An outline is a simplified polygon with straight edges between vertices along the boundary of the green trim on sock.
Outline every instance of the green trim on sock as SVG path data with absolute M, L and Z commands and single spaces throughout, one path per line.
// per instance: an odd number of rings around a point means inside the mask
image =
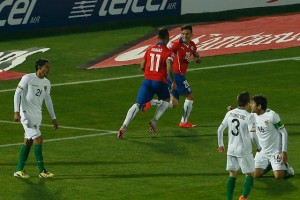
M 34 153 L 37 164 L 39 169 L 39 173 L 40 173 L 45 169 L 44 166 L 43 158 L 42 149 L 42 145 L 40 144 L 35 144 L 34 147 Z
M 28 145 L 23 144 L 21 147 L 18 163 L 16 169 L 16 171 L 22 171 L 24 168 L 26 162 L 28 158 L 29 153 L 31 148 L 31 146 L 26 146 Z
M 231 200 L 233 199 L 233 195 L 236 181 L 236 178 L 234 177 L 229 176 L 227 182 L 227 191 L 226 196 L 227 200 Z
M 243 196 L 247 198 L 251 191 L 251 190 L 253 187 L 254 178 L 251 176 L 247 176 L 245 181 L 242 194 L 243 194 Z

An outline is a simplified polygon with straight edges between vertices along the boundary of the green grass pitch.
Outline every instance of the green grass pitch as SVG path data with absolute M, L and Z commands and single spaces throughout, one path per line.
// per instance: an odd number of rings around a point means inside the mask
M 44 145 L 44 158 L 46 168 L 57 176 L 51 180 L 39 180 L 33 152 L 31 152 L 25 169 L 31 178 L 25 181 L 14 178 L 13 173 L 15 169 L 23 136 L 23 130 L 20 124 L 12 123 L 13 119 L 13 91 L 0 92 L 0 192 L 0 200 L 40 199 L 49 200 L 81 199 L 130 200 L 192 200 L 196 199 L 215 200 L 225 199 L 228 173 L 225 169 L 226 156 L 217 152 L 217 128 L 225 114 L 227 105 L 235 105 L 235 99 L 238 93 L 246 90 L 253 94 L 261 93 L 267 96 L 270 107 L 279 113 L 289 133 L 288 152 L 290 164 L 295 168 L 296 176 L 288 180 L 276 181 L 270 176 L 255 180 L 253 189 L 249 198 L 255 200 L 272 199 L 298 199 L 300 180 L 297 174 L 300 170 L 300 160 L 297 156 L 300 144 L 300 105 L 299 79 L 300 75 L 300 59 L 291 59 L 261 63 L 257 61 L 299 57 L 300 48 L 286 49 L 210 57 L 204 57 L 201 65 L 191 64 L 190 69 L 199 69 L 187 72 L 187 77 L 195 95 L 194 107 L 189 120 L 200 126 L 194 129 L 180 129 L 178 125 L 182 111 L 182 97 L 178 108 L 167 111 L 159 122 L 157 135 L 150 135 L 147 125 L 155 110 L 153 106 L 146 114 L 138 113 L 129 126 L 124 140 L 117 140 L 116 133 L 123 121 L 128 109 L 134 102 L 143 77 L 111 81 L 97 82 L 73 85 L 52 86 L 52 97 L 59 123 L 62 127 L 55 132 L 51 126 L 42 126 L 41 130 L 46 141 Z M 104 31 L 99 31 L 4 41 L 0 42 L 0 50 L 23 49 L 35 46 L 52 48 L 47 53 L 31 55 L 16 71 L 27 72 L 34 72 L 33 62 L 40 57 L 45 57 L 53 61 L 49 77 L 52 84 L 111 78 L 142 74 L 138 65 L 127 66 L 95 70 L 82 70 L 77 67 L 124 44 L 152 31 L 152 27 L 139 27 Z M 15 89 L 19 80 L 0 82 L 0 90 Z M 241 195 L 244 178 L 240 172 L 236 185 L 235 200 Z M 223 68 L 205 69 L 206 67 L 236 64 L 245 62 L 258 62 L 246 65 L 231 66 Z M 43 124 L 51 125 L 50 118 L 45 107 L 43 115 Z M 14 144 L 10 146 L 2 146 L 6 144 Z M 227 141 L 226 133 L 224 140 Z

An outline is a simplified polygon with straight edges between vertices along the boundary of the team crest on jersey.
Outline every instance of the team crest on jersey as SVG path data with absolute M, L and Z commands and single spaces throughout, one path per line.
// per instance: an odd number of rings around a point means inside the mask
M 44 86 L 44 90 L 46 93 L 47 89 L 47 86 Z
M 269 124 L 269 120 L 267 120 L 265 121 L 264 122 L 267 127 Z

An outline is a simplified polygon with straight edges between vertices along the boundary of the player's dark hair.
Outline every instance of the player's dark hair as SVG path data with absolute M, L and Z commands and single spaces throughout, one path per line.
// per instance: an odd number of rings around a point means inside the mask
M 46 63 L 51 62 L 49 60 L 44 58 L 41 58 L 37 60 L 35 64 L 36 71 L 37 71 L 39 67 L 44 66 Z
M 250 97 L 251 99 L 249 92 L 245 91 L 245 92 L 240 93 L 237 98 L 237 103 L 239 107 L 243 107 L 247 105 L 250 101 Z
M 169 37 L 169 33 L 167 29 L 165 28 L 160 28 L 158 32 L 158 37 L 163 40 L 170 38 Z
M 181 31 L 184 30 L 190 30 L 192 33 L 192 26 L 190 24 L 186 24 L 182 26 L 181 27 Z
M 257 107 L 259 105 L 261 105 L 262 110 L 266 110 L 267 108 L 267 98 L 265 96 L 261 95 L 254 95 L 252 98 L 252 100 L 256 103 Z

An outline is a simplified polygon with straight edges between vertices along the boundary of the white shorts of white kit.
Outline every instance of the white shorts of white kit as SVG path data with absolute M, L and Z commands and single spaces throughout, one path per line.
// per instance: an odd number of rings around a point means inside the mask
M 277 152 L 272 155 L 267 156 L 264 152 L 257 152 L 255 156 L 255 168 L 257 168 L 266 169 L 269 164 L 271 163 L 271 164 L 273 171 L 278 170 L 285 170 L 287 169 L 285 164 L 282 163 L 282 161 L 279 156 L 280 154 L 281 153 Z
M 226 170 L 229 171 L 237 171 L 241 168 L 243 174 L 249 173 L 253 173 L 255 171 L 254 160 L 253 156 L 254 155 L 250 154 L 243 157 L 239 157 L 228 155 L 227 156 L 227 163 Z
M 28 116 L 27 114 L 25 118 L 24 114 L 23 113 L 21 116 L 21 122 L 23 126 L 25 132 L 24 134 L 24 138 L 30 139 L 34 139 L 40 136 L 41 136 L 40 125 L 41 125 L 42 117 Z

